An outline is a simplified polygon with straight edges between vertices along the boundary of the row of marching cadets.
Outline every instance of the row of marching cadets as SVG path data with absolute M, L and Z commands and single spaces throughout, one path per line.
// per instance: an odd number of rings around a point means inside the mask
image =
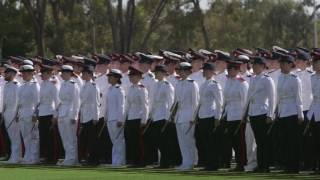
M 320 53 L 319 49 L 309 50 L 299 47 L 289 51 L 275 45 L 271 51 L 257 47 L 255 52 L 246 49 L 238 48 L 230 53 L 218 50 L 211 52 L 203 49 L 196 51 L 190 49 L 186 52 L 178 51 L 160 51 L 158 56 L 147 53 L 100 55 L 95 54 L 90 57 L 79 55 L 69 57 L 57 55 L 54 59 L 38 58 L 9 57 L 1 69 L 4 76 L 0 84 L 2 113 L 0 139 L 0 153 L 9 155 L 7 163 L 18 164 L 55 163 L 62 166 L 77 165 L 79 162 L 84 165 L 110 164 L 114 167 L 143 167 L 152 165 L 158 168 L 170 168 L 174 167 L 178 170 L 190 170 L 195 167 L 202 167 L 206 172 L 225 168 L 236 171 L 268 172 L 273 169 L 294 173 L 304 170 L 319 170 L 319 111 L 319 84 L 318 80 Z

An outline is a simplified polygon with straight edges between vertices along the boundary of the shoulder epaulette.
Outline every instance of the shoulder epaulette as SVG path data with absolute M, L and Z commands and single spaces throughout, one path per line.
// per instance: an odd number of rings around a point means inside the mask
M 149 72 L 148 72 L 148 76 L 152 78 L 155 76 L 151 73 Z
M 186 81 L 193 82 L 195 81 L 193 79 L 189 79 Z
M 295 74 L 289 74 L 292 76 L 296 78 L 298 76 Z
M 311 74 L 313 73 L 313 71 L 309 70 L 306 71 Z
M 168 85 L 170 83 L 168 81 L 164 81 L 164 83 Z
M 271 77 L 267 74 L 264 74 L 265 77 Z
M 217 81 L 212 79 L 210 82 L 217 83 Z
M 142 84 L 139 84 L 139 87 L 144 88 L 146 87 Z

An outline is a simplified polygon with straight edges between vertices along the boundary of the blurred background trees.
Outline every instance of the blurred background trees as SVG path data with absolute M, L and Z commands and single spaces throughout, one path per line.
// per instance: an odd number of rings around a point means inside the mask
M 257 47 L 269 47 L 276 44 L 288 48 L 298 46 L 312 47 L 316 45 L 317 32 L 317 13 L 320 6 L 313 0 L 175 0 L 0 0 L 0 57 L 5 57 L 11 55 L 34 55 L 51 56 L 55 54 L 98 53 L 145 51 L 156 52 L 160 49 L 179 50 L 184 50 L 190 47 L 195 48 L 205 48 L 209 50 L 218 49 L 229 50 L 239 47 L 251 49 Z

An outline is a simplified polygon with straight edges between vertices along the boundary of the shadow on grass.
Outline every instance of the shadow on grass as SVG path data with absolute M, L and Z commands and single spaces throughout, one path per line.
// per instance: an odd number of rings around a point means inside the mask
M 44 170 L 54 170 L 58 171 L 62 170 L 63 171 L 67 170 L 70 171 L 74 170 L 102 172 L 115 172 L 127 174 L 139 174 L 143 173 L 150 174 L 163 174 L 175 176 L 186 176 L 203 177 L 218 176 L 222 177 L 239 178 L 243 178 L 247 177 L 253 179 L 253 178 L 270 179 L 294 179 L 311 180 L 315 180 L 320 179 L 320 175 L 306 174 L 295 174 L 269 173 L 256 173 L 234 172 L 229 172 L 225 170 L 221 170 L 212 172 L 200 171 L 196 170 L 188 171 L 177 171 L 173 169 L 168 169 L 162 170 L 150 168 L 114 168 L 106 166 L 91 167 L 77 166 L 67 167 L 63 167 L 52 165 L 18 165 L 4 164 L 0 164 L 0 168 L 16 168 Z

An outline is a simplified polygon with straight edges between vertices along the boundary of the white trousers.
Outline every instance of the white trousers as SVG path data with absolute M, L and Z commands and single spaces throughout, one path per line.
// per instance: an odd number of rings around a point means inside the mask
M 21 144 L 20 129 L 19 123 L 16 121 L 15 117 L 13 118 L 8 117 L 4 117 L 5 124 L 11 144 L 11 153 L 10 157 L 9 162 L 14 163 L 16 163 L 20 161 L 21 160 L 22 152 Z
M 58 121 L 58 125 L 59 131 L 62 141 L 63 146 L 65 151 L 65 158 L 62 164 L 63 165 L 73 165 L 78 163 L 78 154 L 77 135 L 77 122 L 74 124 L 71 123 L 71 120 L 67 119 L 59 119 Z
M 112 165 L 117 166 L 121 166 L 126 164 L 126 156 L 125 149 L 126 151 L 125 144 L 124 131 L 123 127 L 117 127 L 117 121 L 108 121 L 107 124 L 109 134 L 113 145 L 112 150 Z
M 23 158 L 23 162 L 26 163 L 35 163 L 39 162 L 39 136 L 38 123 L 32 122 L 32 117 L 24 117 L 19 119 L 20 130 L 21 132 L 25 148 L 25 153 Z
M 193 167 L 193 166 L 196 162 L 196 152 L 197 154 L 195 140 L 194 136 L 195 130 L 195 126 L 193 125 L 189 131 L 190 132 L 187 132 L 190 126 L 190 123 L 188 122 L 184 123 L 180 123 L 176 124 L 177 134 L 182 157 L 182 165 L 180 166 L 188 168 Z
M 253 131 L 250 123 L 247 123 L 246 126 L 245 134 L 245 138 L 247 154 L 247 165 L 245 166 L 245 170 L 247 171 L 251 171 L 255 169 L 257 166 L 257 155 L 256 148 L 257 146 L 255 140 Z

